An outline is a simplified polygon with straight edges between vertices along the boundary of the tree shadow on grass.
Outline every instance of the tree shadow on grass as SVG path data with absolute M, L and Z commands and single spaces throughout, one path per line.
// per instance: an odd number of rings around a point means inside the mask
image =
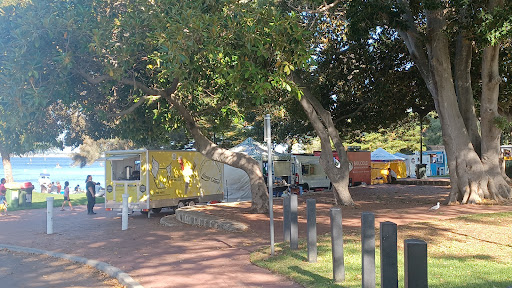
M 305 270 L 300 267 L 296 266 L 291 266 L 290 265 L 289 270 L 293 271 L 300 275 L 301 275 L 301 284 L 314 283 L 317 288 L 319 284 L 322 283 L 322 287 L 327 287 L 325 288 L 334 287 L 340 287 L 339 283 L 335 283 L 332 279 L 313 273 L 310 271 Z M 293 279 L 296 280 L 298 279 Z
M 496 259 L 490 255 L 481 254 L 469 255 L 463 255 L 465 256 L 453 254 L 447 254 L 449 255 L 439 256 L 434 257 L 438 259 L 451 260 L 456 260 L 460 262 L 465 262 L 469 260 L 475 260 L 473 259 L 479 260 L 483 260 L 490 261 Z
M 307 257 L 304 256 L 300 254 L 301 249 L 297 250 L 290 250 L 288 247 L 288 252 L 291 257 L 300 261 L 304 261 L 306 262 L 308 261 Z

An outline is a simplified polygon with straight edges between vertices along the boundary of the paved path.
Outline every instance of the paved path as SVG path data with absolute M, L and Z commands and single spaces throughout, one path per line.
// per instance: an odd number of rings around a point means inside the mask
M 117 213 L 96 208 L 97 215 L 87 215 L 85 206 L 79 206 L 73 211 L 62 211 L 58 208 L 54 209 L 53 235 L 46 235 L 46 209 L 16 211 L 5 217 L 0 217 L 0 244 L 22 246 L 63 253 L 105 262 L 121 269 L 146 288 L 169 287 L 214 287 L 218 288 L 227 287 L 301 287 L 301 286 L 261 268 L 257 267 L 249 263 L 249 252 L 255 247 L 265 243 L 259 238 L 248 238 L 245 234 L 193 227 L 177 222 L 171 226 L 163 226 L 159 224 L 159 219 L 167 214 L 163 213 L 150 219 L 138 213 L 129 218 L 129 230 L 121 231 L 121 220 Z
M 83 288 L 90 287 L 105 288 L 120 287 L 117 281 L 91 267 L 66 260 L 38 254 L 29 254 L 4 250 L 0 250 L 0 279 L 1 287 L 18 288 L 33 288 L 40 287 L 65 288 L 70 287 Z

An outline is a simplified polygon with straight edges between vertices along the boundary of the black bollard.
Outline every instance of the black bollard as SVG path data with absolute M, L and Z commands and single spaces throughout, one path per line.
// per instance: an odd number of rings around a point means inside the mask
M 427 244 L 425 241 L 416 239 L 408 239 L 404 241 L 404 274 L 405 288 L 428 288 L 427 258 Z
M 286 195 L 283 199 L 283 242 L 290 241 L 290 224 L 291 226 L 290 219 L 290 202 L 291 198 L 290 195 Z
M 307 199 L 306 204 L 307 202 L 307 242 L 308 260 L 311 264 L 317 262 L 317 240 L 316 217 L 316 199 Z
M 335 207 L 330 209 L 331 231 L 332 250 L 333 264 L 333 278 L 335 282 L 341 282 L 345 280 L 344 254 L 343 249 L 343 242 L 342 219 L 342 213 L 341 208 Z
M 299 249 L 298 248 L 298 198 L 296 194 L 292 194 L 290 198 L 290 249 L 295 250 Z
M 362 254 L 362 288 L 376 288 L 375 257 L 375 217 L 373 213 L 369 212 L 363 212 L 361 216 L 361 232 Z
M 381 251 L 380 255 L 381 259 L 381 288 L 398 288 L 398 279 L 397 246 L 397 225 L 392 222 L 387 221 L 380 223 L 380 247 Z

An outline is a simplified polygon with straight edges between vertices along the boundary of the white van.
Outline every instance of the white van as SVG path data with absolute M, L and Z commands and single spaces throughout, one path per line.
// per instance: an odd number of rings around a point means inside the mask
M 301 186 L 306 190 L 313 188 L 331 188 L 331 183 L 328 177 L 319 162 L 320 156 L 306 155 L 292 155 L 292 175 L 294 175 L 294 184 Z

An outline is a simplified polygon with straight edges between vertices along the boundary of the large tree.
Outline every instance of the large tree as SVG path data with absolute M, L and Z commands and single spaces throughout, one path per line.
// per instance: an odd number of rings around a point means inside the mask
M 442 125 L 443 141 L 447 152 L 451 183 L 450 203 L 479 203 L 486 199 L 498 200 L 511 198 L 511 190 L 500 172 L 499 161 L 500 130 L 496 124 L 500 116 L 498 108 L 500 85 L 503 81 L 499 69 L 503 53 L 510 49 L 509 37 L 511 32 L 510 26 L 512 4 L 508 1 L 499 0 L 479 1 L 430 1 L 351 1 L 352 6 L 347 15 L 350 22 L 352 37 L 363 38 L 375 33 L 382 29 L 394 29 L 407 47 L 412 61 L 419 71 L 434 101 Z M 476 106 L 474 98 L 477 90 L 480 94 Z
M 254 210 L 260 212 L 268 211 L 267 190 L 257 161 L 244 154 L 233 153 L 216 145 L 205 136 L 208 127 L 226 125 L 233 119 L 240 121 L 245 111 L 254 111 L 254 107 L 269 102 L 276 95 L 291 89 L 286 77 L 294 67 L 299 67 L 309 59 L 309 49 L 304 47 L 303 32 L 294 13 L 284 13 L 269 1 L 248 2 L 230 1 L 105 1 L 75 2 L 73 1 L 36 1 L 26 7 L 15 6 L 34 22 L 31 27 L 44 42 L 38 60 L 55 68 L 47 70 L 46 77 L 60 83 L 54 86 L 57 91 L 46 95 L 47 99 L 60 99 L 81 114 L 71 119 L 87 128 L 91 122 L 111 125 L 93 132 L 98 135 L 109 134 L 115 126 L 137 127 L 140 139 L 152 135 L 139 127 L 156 126 L 172 119 L 174 125 L 183 125 L 194 139 L 196 149 L 207 157 L 246 170 L 251 180 Z M 23 37 L 21 43 L 37 47 L 40 43 Z M 67 137 L 77 142 L 81 134 L 76 133 Z M 180 116 L 164 116 L 171 108 Z M 134 123 L 125 122 L 121 117 L 129 114 Z M 165 127 L 150 132 L 166 131 Z
M 62 102 L 47 97 L 48 94 L 54 93 L 60 82 L 59 77 L 51 77 L 49 71 L 53 69 L 52 65 L 41 57 L 48 51 L 41 47 L 46 47 L 51 40 L 41 35 L 34 24 L 40 21 L 31 10 L 25 10 L 21 7 L 8 5 L 8 3 L 0 2 L 0 154 L 3 163 L 5 179 L 9 182 L 15 181 L 10 160 L 12 155 L 22 155 L 29 152 L 42 151 L 54 147 L 62 147 L 63 141 L 58 138 L 64 129 L 64 125 L 69 118 L 65 107 Z

